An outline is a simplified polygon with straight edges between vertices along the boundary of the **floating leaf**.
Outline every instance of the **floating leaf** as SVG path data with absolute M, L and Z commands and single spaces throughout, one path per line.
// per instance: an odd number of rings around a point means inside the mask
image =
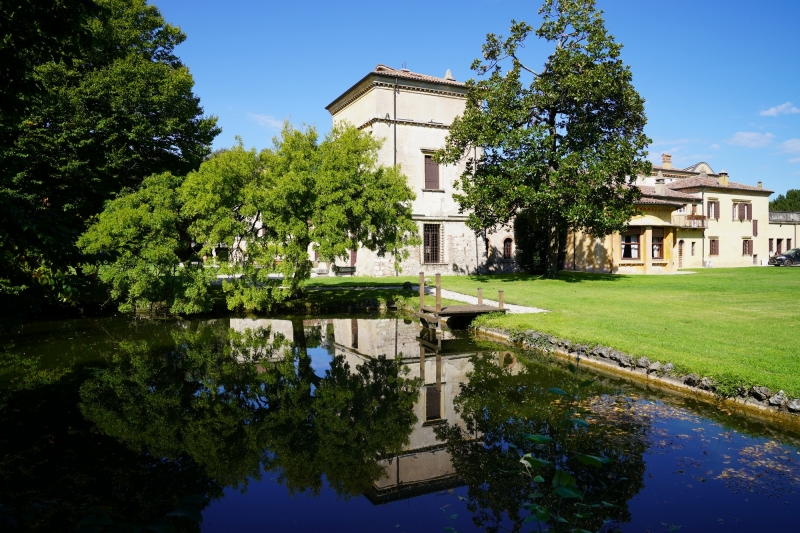
M 534 434 L 523 434 L 523 437 L 535 443 L 540 444 L 550 442 L 553 440 L 550 436 Z
M 582 463 L 590 466 L 601 467 L 602 465 L 610 463 L 610 459 L 586 454 L 577 454 L 577 459 Z
M 450 520 L 455 520 L 458 516 L 458 514 L 454 514 L 449 517 Z
M 610 503 L 605 501 L 602 501 L 601 504 L 607 507 L 616 507 L 616 505 Z
M 572 418 L 574 419 L 569 419 L 569 422 L 571 422 L 579 426 L 584 427 L 589 427 L 589 424 L 585 420 L 576 418 Z
M 593 384 L 596 381 L 594 380 L 586 380 L 582 382 L 579 385 L 580 388 L 584 388 L 589 386 Z
M 533 481 L 539 483 L 543 483 L 545 480 L 542 476 L 538 475 L 534 477 Z
M 528 494 L 528 498 L 535 499 L 539 497 L 541 497 L 544 495 L 540 492 L 533 492 Z M 538 476 L 536 477 L 540 477 L 542 476 Z
M 519 461 L 524 464 L 527 463 L 532 468 L 538 468 L 550 464 L 550 462 L 546 460 L 531 456 L 531 454 L 525 454 Z
M 571 363 L 568 364 L 568 369 L 573 373 L 577 371 L 577 369 L 575 365 Z
M 576 481 L 575 477 L 563 470 L 556 470 L 552 482 L 552 486 L 555 487 L 564 486 L 571 487 L 575 485 Z
M 468 499 L 460 495 L 458 495 L 458 499 L 462 501 L 468 501 Z
M 558 495 L 564 498 L 582 498 L 583 494 L 577 489 L 573 487 L 569 486 L 560 485 L 555 488 L 553 492 Z
M 568 393 L 561 389 L 556 387 L 553 387 L 548 389 L 551 393 L 559 395 L 566 396 L 568 395 Z

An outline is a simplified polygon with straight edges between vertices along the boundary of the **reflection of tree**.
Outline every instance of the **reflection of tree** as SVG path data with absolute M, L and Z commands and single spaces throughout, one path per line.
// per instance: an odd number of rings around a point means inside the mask
M 446 442 L 457 474 L 468 484 L 469 508 L 476 526 L 497 532 L 503 519 L 511 519 L 513 531 L 519 531 L 528 512 L 521 507 L 532 499 L 528 495 L 540 489 L 543 495 L 536 501 L 555 509 L 558 503 L 551 493 L 549 482 L 554 472 L 545 467 L 535 472 L 547 480 L 548 484 L 536 488 L 528 477 L 508 472 L 520 469 L 519 452 L 552 457 L 564 456 L 565 451 L 558 438 L 563 410 L 555 396 L 547 390 L 552 387 L 564 387 L 570 376 L 566 371 L 555 366 L 535 363 L 528 364 L 515 373 L 496 364 L 493 359 L 473 357 L 474 368 L 455 403 L 465 422 L 465 429 L 454 426 L 443 425 L 436 434 Z M 643 487 L 645 441 L 642 436 L 646 428 L 635 424 L 624 426 L 604 426 L 600 419 L 588 429 L 570 433 L 568 444 L 569 450 L 612 458 L 611 464 L 596 469 L 571 459 L 561 466 L 578 479 L 579 486 L 585 495 L 584 503 L 601 505 L 602 500 L 611 503 L 615 507 L 601 507 L 589 518 L 578 521 L 577 526 L 589 530 L 599 530 L 605 517 L 618 521 L 628 521 L 627 501 Z M 563 500 L 560 514 L 571 519 L 577 511 L 577 500 Z M 525 434 L 549 435 L 555 439 L 552 443 L 537 445 L 525 438 Z M 608 392 L 595 385 L 586 389 L 591 396 Z
M 204 466 L 209 475 L 225 486 L 245 484 L 248 478 L 258 477 L 262 468 L 278 470 L 280 479 L 293 491 L 321 490 L 323 475 L 340 495 L 354 495 L 368 488 L 382 472 L 375 458 L 397 450 L 406 442 L 415 418 L 412 411 L 416 383 L 404 377 L 397 362 L 383 358 L 369 361 L 352 371 L 341 357 L 335 357 L 324 377 L 315 375 L 308 349 L 321 343 L 319 328 L 305 329 L 301 321 L 294 321 L 293 345 L 261 328 L 241 333 L 213 326 L 174 333 L 174 345 L 168 350 L 149 350 L 145 343 L 122 345 L 111 367 L 102 371 L 82 386 L 82 412 L 106 433 L 119 438 L 138 451 L 173 459 L 185 454 Z
M 92 507 L 101 506 L 108 508 L 116 521 L 138 524 L 146 524 L 162 518 L 179 504 L 185 495 L 200 494 L 210 498 L 220 497 L 223 489 L 190 457 L 183 455 L 170 462 L 153 455 L 136 453 L 123 443 L 96 431 L 93 425 L 81 416 L 76 406 L 79 402 L 78 387 L 89 376 L 87 371 L 76 370 L 56 382 L 7 392 L 0 399 L 0 426 L 2 430 L 0 441 L 0 502 L 14 509 L 10 514 L 19 518 L 26 511 L 31 511 L 36 520 L 24 524 L 27 531 L 72 531 L 78 521 L 89 514 Z M 198 529 L 196 524 L 178 521 L 176 525 L 189 531 Z

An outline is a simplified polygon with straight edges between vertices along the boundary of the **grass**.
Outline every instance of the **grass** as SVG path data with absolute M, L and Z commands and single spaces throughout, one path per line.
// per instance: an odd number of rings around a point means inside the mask
M 533 329 L 584 344 L 609 346 L 635 356 L 673 363 L 683 372 L 712 377 L 729 390 L 738 385 L 762 385 L 800 398 L 800 307 L 796 300 L 800 290 L 800 269 L 776 268 L 702 269 L 691 275 L 627 276 L 561 272 L 558 281 L 526 275 L 468 276 L 442 276 L 443 288 L 477 296 L 477 287 L 483 287 L 485 297 L 496 300 L 497 290 L 505 290 L 505 302 L 549 309 L 548 313 L 484 318 L 482 324 L 513 330 Z M 393 278 L 319 278 L 319 285 L 395 285 L 406 280 L 416 282 L 416 276 Z

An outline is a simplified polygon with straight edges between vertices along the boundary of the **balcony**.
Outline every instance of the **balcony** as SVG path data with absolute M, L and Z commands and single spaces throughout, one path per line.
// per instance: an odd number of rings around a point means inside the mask
M 708 228 L 708 218 L 702 215 L 690 214 L 672 214 L 672 226 L 686 228 L 697 228 L 699 229 Z
M 783 212 L 769 211 L 769 223 L 788 224 L 800 224 L 800 212 Z

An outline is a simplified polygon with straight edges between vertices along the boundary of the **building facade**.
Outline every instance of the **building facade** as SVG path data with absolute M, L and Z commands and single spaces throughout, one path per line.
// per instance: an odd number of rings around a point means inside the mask
M 705 161 L 684 169 L 672 169 L 670 154 L 663 154 L 661 166 L 654 166 L 651 176 L 639 176 L 636 183 L 642 189 L 642 198 L 637 206 L 641 214 L 631 220 L 627 231 L 595 240 L 579 232 L 568 237 L 566 269 L 614 273 L 671 273 L 680 268 L 729 267 L 764 265 L 770 256 L 779 253 L 778 241 L 783 252 L 796 243 L 796 222 L 788 216 L 779 221 L 769 213 L 769 197 L 773 192 L 763 188 L 761 181 L 755 186 L 730 181 L 726 171 L 716 173 Z
M 467 91 L 464 83 L 455 80 L 449 71 L 441 78 L 415 73 L 405 69 L 397 70 L 380 64 L 326 107 L 335 123 L 345 121 L 385 141 L 378 155 L 378 163 L 387 166 L 397 165 L 408 178 L 408 184 L 417 196 L 411 207 L 423 245 L 409 249 L 410 255 L 401 265 L 403 273 L 459 274 L 474 273 L 490 264 L 499 270 L 513 268 L 514 251 L 512 230 L 487 234 L 475 232 L 466 226 L 467 216 L 459 211 L 459 207 L 453 196 L 456 181 L 466 169 L 466 159 L 454 165 L 441 165 L 432 160 L 433 153 L 444 146 L 450 125 L 454 118 L 464 112 Z M 337 271 L 370 276 L 394 276 L 394 258 L 389 256 L 381 258 L 375 253 L 363 248 L 352 251 L 348 261 L 336 261 Z M 321 270 L 330 266 L 321 264 Z

